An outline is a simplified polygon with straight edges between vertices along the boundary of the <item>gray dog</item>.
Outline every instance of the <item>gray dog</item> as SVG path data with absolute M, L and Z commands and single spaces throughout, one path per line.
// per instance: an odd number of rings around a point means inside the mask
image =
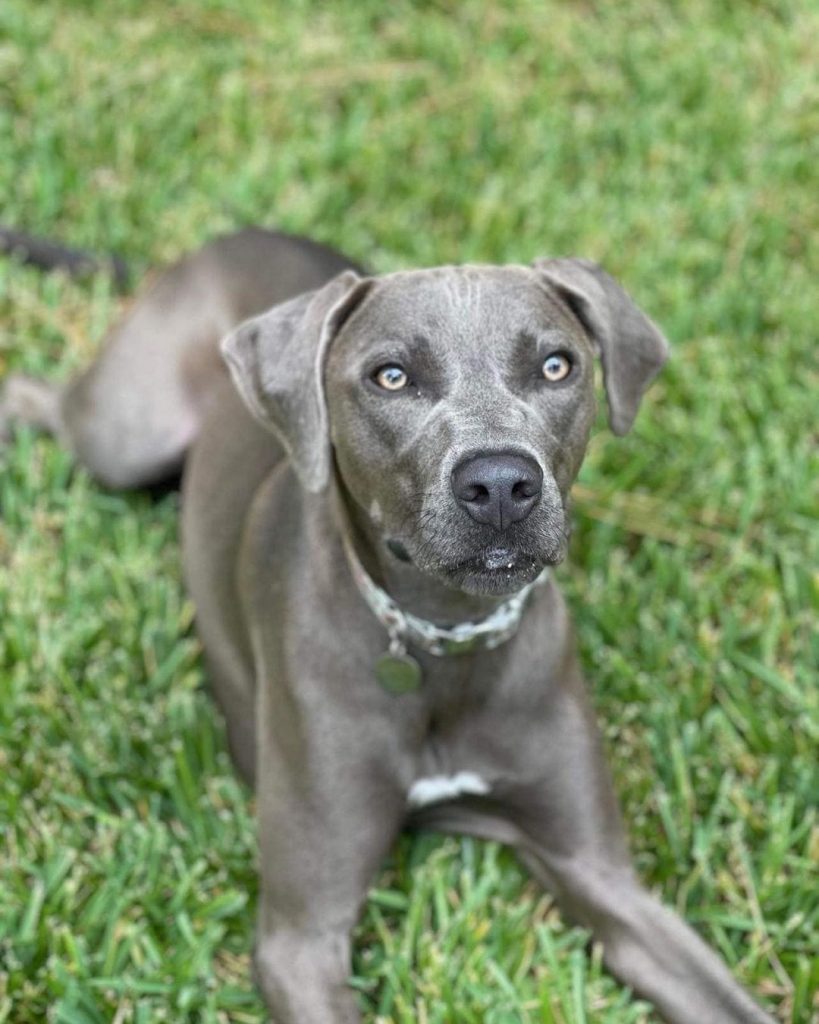
M 772 1024 L 720 961 L 677 916 L 654 900 L 635 878 L 577 660 L 567 610 L 549 571 L 566 551 L 568 494 L 582 461 L 595 411 L 594 360 L 601 357 L 612 429 L 627 432 L 644 390 L 668 356 L 664 336 L 619 286 L 594 264 L 574 259 L 546 259 L 529 266 L 453 266 L 372 277 L 322 245 L 272 232 L 249 230 L 213 242 L 162 275 L 111 335 L 91 370 L 62 390 L 25 378 L 10 378 L 0 408 L 0 427 L 21 419 L 54 431 L 101 482 L 117 488 L 152 484 L 184 468 L 183 531 L 185 570 L 215 692 L 225 715 L 233 758 L 257 793 L 262 883 L 256 953 L 257 979 L 276 1024 L 353 1024 L 360 1017 L 349 987 L 350 935 L 371 880 L 402 826 L 470 833 L 511 844 L 574 919 L 593 929 L 611 970 L 675 1024 Z

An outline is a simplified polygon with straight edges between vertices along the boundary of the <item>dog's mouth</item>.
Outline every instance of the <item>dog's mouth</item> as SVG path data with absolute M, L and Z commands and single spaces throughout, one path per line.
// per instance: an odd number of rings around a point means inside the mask
M 467 556 L 451 560 L 414 558 L 401 541 L 389 539 L 386 544 L 392 555 L 402 562 L 415 564 L 420 570 L 439 579 L 447 586 L 477 596 L 500 596 L 513 594 L 536 579 L 546 566 L 558 564 L 565 555 L 565 544 L 546 551 L 534 551 L 495 544 L 482 548 Z
M 517 552 L 501 547 L 492 547 L 477 555 L 440 568 L 441 576 L 449 585 L 467 593 L 478 595 L 506 595 L 514 593 L 527 584 L 533 582 L 551 560 L 528 552 Z

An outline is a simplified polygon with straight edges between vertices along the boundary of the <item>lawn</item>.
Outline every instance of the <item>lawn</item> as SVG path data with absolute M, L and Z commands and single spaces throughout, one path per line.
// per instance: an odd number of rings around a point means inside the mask
M 609 435 L 602 416 L 576 491 L 576 531 L 561 581 L 575 611 L 581 650 L 642 876 L 700 930 L 783 1023 L 819 1020 L 819 820 L 817 816 L 819 543 L 819 357 L 819 86 L 816 72 L 819 8 L 812 0 L 575 2 L 183 0 L 4 0 L 0 8 L 0 222 L 128 258 L 136 278 L 223 230 L 248 222 L 274 224 L 331 242 L 379 270 L 457 261 L 525 261 L 547 253 L 589 255 L 617 275 L 669 334 L 676 352 L 625 440 Z M 260 1022 L 265 1016 L 248 977 L 256 891 L 252 800 L 230 771 L 222 728 L 208 700 L 191 607 L 180 588 L 175 496 L 105 494 L 49 440 L 21 432 L 0 460 L 0 1022 L 82 1024 L 140 1022 Z M 606 974 L 586 932 L 570 927 L 505 850 L 490 844 L 428 836 L 404 839 L 376 882 L 357 936 L 354 980 L 370 1024 L 637 1024 L 658 1019 Z M 0 374 L 15 367 L 61 379 L 88 359 L 124 303 L 104 277 L 77 284 L 1 261 L 0 266 Z

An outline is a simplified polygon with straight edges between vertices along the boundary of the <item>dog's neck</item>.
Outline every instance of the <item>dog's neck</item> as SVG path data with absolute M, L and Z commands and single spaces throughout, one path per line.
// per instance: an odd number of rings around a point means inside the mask
M 336 515 L 341 519 L 340 528 L 349 538 L 362 565 L 369 576 L 402 610 L 441 626 L 452 626 L 464 622 L 476 622 L 489 616 L 504 602 L 508 600 L 509 595 L 491 596 L 471 595 L 450 587 L 421 571 L 411 562 L 403 562 L 389 551 L 375 526 L 350 498 L 338 490 L 335 503 Z

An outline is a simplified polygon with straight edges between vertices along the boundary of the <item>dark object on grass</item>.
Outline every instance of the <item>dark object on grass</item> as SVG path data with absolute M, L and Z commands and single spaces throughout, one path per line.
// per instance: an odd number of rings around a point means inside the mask
M 115 255 L 101 257 L 84 250 L 43 239 L 15 229 L 0 226 L 0 252 L 8 254 L 22 262 L 48 271 L 61 269 L 74 277 L 83 277 L 103 272 L 111 274 L 119 291 L 126 291 L 129 284 L 129 273 L 127 265 L 123 259 Z

